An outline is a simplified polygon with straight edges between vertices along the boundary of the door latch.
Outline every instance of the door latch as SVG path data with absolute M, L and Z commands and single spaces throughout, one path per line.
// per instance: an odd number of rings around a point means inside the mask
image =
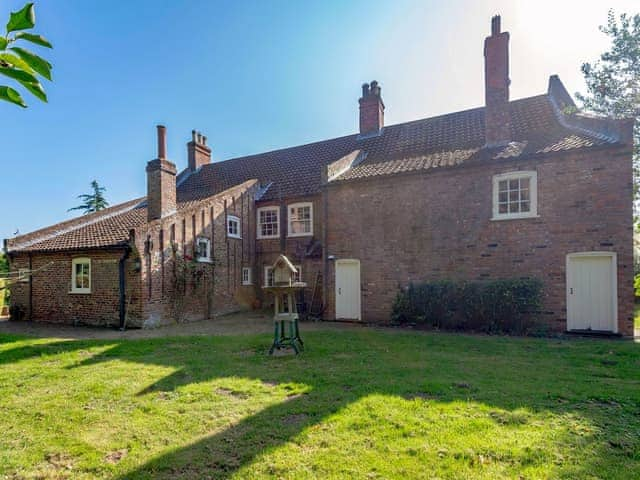
M 338 288 L 338 294 L 341 295 L 341 288 Z
M 573 295 L 573 288 L 570 288 L 570 294 Z

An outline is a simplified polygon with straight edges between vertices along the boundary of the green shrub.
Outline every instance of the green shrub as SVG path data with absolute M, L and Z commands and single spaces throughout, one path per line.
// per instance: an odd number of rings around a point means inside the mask
M 538 279 L 509 279 L 481 282 L 458 282 L 442 281 L 411 284 L 406 288 L 399 291 L 393 304 L 392 313 L 392 321 L 399 323 L 414 323 L 438 328 L 470 330 L 492 333 L 513 333 L 518 334 L 527 332 L 533 324 L 534 317 L 541 307 L 542 284 Z
M 636 274 L 634 277 L 634 294 L 636 299 L 640 299 L 640 274 Z

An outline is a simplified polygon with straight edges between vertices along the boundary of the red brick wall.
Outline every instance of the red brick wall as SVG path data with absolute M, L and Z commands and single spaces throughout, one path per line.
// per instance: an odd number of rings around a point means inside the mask
M 197 320 L 250 307 L 255 299 L 255 287 L 241 285 L 241 268 L 255 264 L 254 203 L 255 181 L 250 181 L 233 188 L 213 198 L 194 203 L 193 207 L 156 221 L 136 230 L 132 250 L 126 264 L 127 325 L 133 327 L 147 327 L 175 321 Z M 33 276 L 32 302 L 33 306 L 32 319 L 38 321 L 100 325 L 119 325 L 119 281 L 118 262 L 124 251 L 89 250 L 91 251 L 48 254 L 32 253 L 32 270 L 47 266 Z M 171 243 L 172 224 L 175 228 L 175 243 L 178 256 L 194 257 L 194 238 L 202 236 L 212 240 L 213 263 L 196 263 L 197 276 L 188 275 L 180 302 L 175 301 L 173 250 Z M 70 294 L 72 263 L 74 257 L 90 257 L 92 264 L 91 276 L 92 286 L 90 294 Z M 12 304 L 23 305 L 29 319 L 29 283 L 19 283 L 11 288 Z M 239 216 L 242 223 L 242 239 L 228 238 L 226 234 L 226 214 Z M 14 254 L 11 259 L 11 269 L 29 268 L 29 256 L 25 254 Z M 185 219 L 185 235 L 181 230 Z
M 320 195 L 306 197 L 288 198 L 281 201 L 262 202 L 256 203 L 256 214 L 258 208 L 266 206 L 280 206 L 280 218 L 279 239 L 256 239 L 256 267 L 254 271 L 254 282 L 258 288 L 258 293 L 264 305 L 272 305 L 273 301 L 270 295 L 263 295 L 261 287 L 264 283 L 264 266 L 272 266 L 282 252 L 296 265 L 302 265 L 302 281 L 309 285 L 304 290 L 302 298 L 307 305 L 311 301 L 313 286 L 317 273 L 322 271 L 322 248 L 317 249 L 311 257 L 306 254 L 311 244 L 322 239 L 322 227 L 323 209 Z M 313 236 L 288 237 L 288 212 L 287 205 L 301 202 L 311 202 L 313 206 Z M 256 238 L 256 226 L 257 218 L 254 214 L 254 225 L 253 238 Z
M 27 317 L 37 321 L 59 323 L 119 326 L 119 282 L 118 263 L 124 251 L 89 250 L 81 252 L 46 254 L 32 254 L 32 270 L 36 271 L 30 282 L 20 282 L 11 287 L 11 304 L 23 307 Z M 91 259 L 91 294 L 71 293 L 72 260 L 79 257 L 87 257 Z M 140 298 L 138 288 L 138 276 L 134 268 L 133 263 L 130 259 L 126 264 L 127 280 L 127 290 L 130 325 L 138 325 L 140 320 Z M 29 269 L 29 255 L 20 254 L 11 258 L 11 270 Z M 29 313 L 29 288 L 32 288 L 31 302 L 33 311 Z
M 443 279 L 466 279 L 473 280 L 533 276 L 544 281 L 544 321 L 555 330 L 564 330 L 566 326 L 565 263 L 567 253 L 585 251 L 615 251 L 618 259 L 619 332 L 632 336 L 633 282 L 632 236 L 632 177 L 630 152 L 611 149 L 579 153 L 559 154 L 545 159 L 495 162 L 488 164 L 332 185 L 327 188 L 327 254 L 343 258 L 355 258 L 361 260 L 362 304 L 363 321 L 388 322 L 392 302 L 398 288 L 412 281 Z M 516 170 L 538 170 L 538 218 L 492 221 L 492 175 Z M 335 312 L 333 262 L 328 262 L 327 287 L 327 318 L 334 318 Z
M 241 267 L 254 265 L 254 236 L 248 233 L 252 231 L 252 224 L 255 220 L 253 197 L 257 187 L 255 181 L 249 181 L 212 198 L 198 202 L 192 207 L 151 223 L 135 233 L 136 250 L 142 267 L 141 282 L 144 305 L 144 326 L 151 326 L 177 321 L 198 320 L 251 307 L 255 298 L 255 289 L 251 286 L 241 286 Z M 199 236 L 211 240 L 212 263 L 195 262 L 195 241 Z M 241 219 L 241 239 L 229 238 L 226 233 L 226 215 L 235 215 Z M 185 261 L 193 266 L 184 278 L 182 293 L 175 291 L 174 285 L 177 272 L 184 271 L 179 265 L 184 265 Z M 175 258 L 171 240 L 172 225 L 175 230 Z

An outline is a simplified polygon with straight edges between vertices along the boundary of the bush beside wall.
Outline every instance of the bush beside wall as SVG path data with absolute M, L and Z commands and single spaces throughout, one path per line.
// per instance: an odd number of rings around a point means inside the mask
M 439 329 L 466 330 L 494 333 L 526 334 L 535 326 L 535 318 L 542 305 L 542 282 L 536 279 L 523 278 L 498 280 L 483 282 L 463 282 L 441 281 L 412 284 L 398 292 L 392 308 L 392 321 L 402 324 L 413 323 Z

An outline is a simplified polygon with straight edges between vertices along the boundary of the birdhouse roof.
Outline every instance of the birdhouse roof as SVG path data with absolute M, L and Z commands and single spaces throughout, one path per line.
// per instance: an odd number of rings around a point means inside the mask
M 293 273 L 298 273 L 298 270 L 296 268 L 288 258 L 285 254 L 281 254 L 273 265 L 274 270 L 280 267 L 281 263 Z

